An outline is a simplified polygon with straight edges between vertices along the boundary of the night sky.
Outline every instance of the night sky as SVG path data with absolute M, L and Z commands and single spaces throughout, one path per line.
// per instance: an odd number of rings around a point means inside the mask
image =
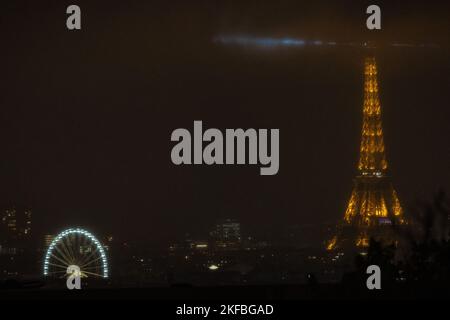
M 13 203 L 33 207 L 36 234 L 53 233 L 70 226 L 83 226 L 97 233 L 154 242 L 183 237 L 184 233 L 202 234 L 219 217 L 233 217 L 241 220 L 246 228 L 264 235 L 283 225 L 334 222 L 342 218 L 356 172 L 362 113 L 363 58 L 367 50 L 346 47 L 258 48 L 220 45 L 213 38 L 222 35 L 252 35 L 262 37 L 283 37 L 342 42 L 376 40 L 380 45 L 377 55 L 387 157 L 394 184 L 404 207 L 414 206 L 418 199 L 429 199 L 440 185 L 450 193 L 450 110 L 449 11 L 444 1 L 398 1 L 389 5 L 377 0 L 382 9 L 382 31 L 368 31 L 365 27 L 365 8 L 372 2 L 332 1 L 153 1 L 0 1 L 0 147 L 0 203 L 3 208 Z M 193 120 L 202 120 L 205 128 L 280 128 L 280 170 L 276 176 L 259 176 L 259 166 L 174 166 L 171 161 L 171 132 L 177 128 L 193 129 Z M 66 30 L 66 6 L 75 3 L 81 6 L 82 12 L 82 31 Z M 396 41 L 413 43 L 416 47 L 394 48 L 388 45 Z M 419 47 L 423 44 L 434 44 L 439 47 Z

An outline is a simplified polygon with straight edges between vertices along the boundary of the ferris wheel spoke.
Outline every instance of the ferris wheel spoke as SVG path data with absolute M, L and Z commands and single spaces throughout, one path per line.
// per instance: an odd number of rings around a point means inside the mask
M 52 253 L 51 256 L 60 262 L 66 265 L 66 266 L 70 265 L 70 262 L 64 260 L 60 258 Z
M 62 238 L 60 242 L 61 244 L 61 246 L 57 246 L 56 248 L 64 257 L 67 260 L 68 264 L 73 264 L 72 262 L 73 258 L 71 254 L 65 244 L 64 240 Z
M 70 258 L 65 254 L 67 253 L 62 252 L 58 245 L 56 246 L 55 247 L 56 251 L 61 255 L 64 260 L 65 258 L 65 264 L 66 262 L 69 266 L 70 264 Z M 56 259 L 56 254 L 55 256 L 52 252 L 52 257 L 53 255 Z
M 76 264 L 76 257 L 75 252 L 73 246 L 74 244 L 71 238 L 73 238 L 73 234 L 72 233 L 68 233 L 70 234 L 65 238 L 67 241 L 68 242 L 66 247 L 67 247 L 71 257 L 72 257 L 72 264 Z M 66 242 L 64 240 L 64 242 L 66 246 Z
M 87 260 L 88 262 L 88 260 L 92 254 L 92 252 L 87 252 L 87 253 L 82 255 L 80 258 L 80 265 L 83 265 Z M 92 245 L 90 244 L 87 244 L 83 246 L 83 250 L 89 245 L 89 249 L 90 247 L 92 250 Z
M 101 268 L 101 266 L 100 265 L 96 265 L 96 266 L 87 267 L 81 268 L 82 273 L 84 270 L 100 270 Z
M 87 242 L 87 237 L 82 237 L 81 246 L 81 248 L 85 249 L 88 243 Z M 80 255 L 80 262 L 81 260 L 80 264 L 82 265 L 84 263 L 85 255 L 83 254 L 84 255 Z
M 92 260 L 84 264 L 81 268 L 82 269 L 88 269 L 92 267 L 103 268 L 103 267 L 99 261 L 101 258 L 99 257 L 97 258 Z M 97 264 L 95 265 L 93 267 L 93 264 Z
M 80 267 L 81 268 L 83 268 L 89 265 L 90 265 L 95 262 L 103 258 L 100 256 L 92 260 L 87 261 L 85 264 Z
M 94 250 L 89 254 L 84 257 L 82 261 L 82 265 L 90 261 L 91 258 L 97 253 L 98 249 L 98 247 L 95 247 L 95 250 Z
M 83 243 L 85 238 L 82 239 L 78 233 L 76 234 L 75 235 L 76 241 L 74 247 L 76 251 L 77 261 L 80 265 L 82 264 L 82 260 L 84 255 L 82 250 L 84 250 L 84 248 Z
M 98 277 L 103 277 L 103 275 L 101 274 L 91 272 L 85 271 L 82 270 L 81 272 L 88 275 L 92 275 Z
M 57 276 L 59 279 L 67 277 L 66 276 L 66 272 L 62 271 L 51 271 L 53 272 L 48 272 L 49 275 L 53 276 Z
M 53 272 L 49 272 L 49 274 L 57 274 L 61 273 L 66 274 L 66 271 L 51 271 Z
M 63 248 L 67 253 L 70 258 L 70 264 L 75 264 L 75 258 L 72 251 L 70 243 L 70 238 L 71 234 L 70 233 L 67 237 L 62 239 Z M 67 241 L 68 243 L 65 242 Z
M 61 268 L 65 270 L 67 270 L 67 267 L 69 266 L 65 266 L 53 263 L 49 263 L 49 265 L 56 267 Z M 60 271 L 63 272 L 67 272 L 65 271 Z

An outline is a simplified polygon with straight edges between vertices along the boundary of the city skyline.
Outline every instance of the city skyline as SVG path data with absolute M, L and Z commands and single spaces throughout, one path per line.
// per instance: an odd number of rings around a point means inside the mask
M 299 300 L 326 300 L 326 309 L 333 310 L 331 300 L 366 299 L 371 303 L 385 299 L 450 298 L 450 125 L 450 47 L 448 5 L 441 1 L 363 1 L 295 0 L 259 1 L 157 0 L 99 1 L 79 0 L 75 3 L 19 0 L 0 2 L 0 70 L 0 148 L 0 300 L 39 300 L 58 299 L 83 308 L 82 299 L 151 300 L 164 311 L 180 317 L 195 312 L 207 316 L 219 313 L 219 304 L 228 316 L 248 315 L 255 310 L 271 310 L 278 319 L 288 302 L 300 316 Z M 157 311 L 146 302 L 147 311 Z
M 35 232 L 44 235 L 75 226 L 85 227 L 98 234 L 113 234 L 122 238 L 158 244 L 183 237 L 186 231 L 203 234 L 217 219 L 232 217 L 262 236 L 290 225 L 318 225 L 336 222 L 341 216 L 351 191 L 361 120 L 363 49 L 318 47 L 259 50 L 222 46 L 214 41 L 222 34 L 244 34 L 265 37 L 291 37 L 301 39 L 344 42 L 374 41 L 381 44 L 376 55 L 382 79 L 381 88 L 388 155 L 394 176 L 393 180 L 405 210 L 416 205 L 417 200 L 430 199 L 439 187 L 450 191 L 449 155 L 445 150 L 448 133 L 448 80 L 448 39 L 445 32 L 448 22 L 439 6 L 426 8 L 414 1 L 405 7 L 395 4 L 382 4 L 388 13 L 382 30 L 372 33 L 359 26 L 364 5 L 347 6 L 327 3 L 305 4 L 286 1 L 279 14 L 273 16 L 271 5 L 239 4 L 238 9 L 230 4 L 212 5 L 156 2 L 135 12 L 136 1 L 126 8 L 113 5 L 108 15 L 96 4 L 80 3 L 89 14 L 83 32 L 70 34 L 58 26 L 56 17 L 62 6 L 49 4 L 36 29 L 14 5 L 5 14 L 5 27 L 0 31 L 9 45 L 3 53 L 4 87 L 9 88 L 4 94 L 1 133 L 3 150 L 0 190 L 0 204 L 3 209 L 12 203 L 33 208 Z M 170 160 L 170 133 L 177 128 L 190 126 L 195 119 L 202 119 L 206 125 L 221 128 L 280 128 L 280 170 L 276 177 L 255 177 L 253 168 L 175 167 Z M 415 47 L 388 47 L 384 43 L 413 43 Z M 109 14 L 120 20 L 120 24 L 110 23 Z M 38 9 L 37 4 L 30 4 L 30 10 Z

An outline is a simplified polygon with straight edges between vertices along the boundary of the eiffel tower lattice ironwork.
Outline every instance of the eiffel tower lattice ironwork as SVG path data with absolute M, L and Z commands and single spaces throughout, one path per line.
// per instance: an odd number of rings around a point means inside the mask
M 396 192 L 387 173 L 388 165 L 386 160 L 381 113 L 381 108 L 377 78 L 377 65 L 374 57 L 369 57 L 365 59 L 364 82 L 364 97 L 362 133 L 358 166 L 358 173 L 354 181 L 354 186 L 343 219 L 339 225 L 337 234 L 327 245 L 328 250 L 350 246 L 357 247 L 368 247 L 370 237 L 380 240 L 393 241 L 393 224 L 405 224 L 402 208 Z

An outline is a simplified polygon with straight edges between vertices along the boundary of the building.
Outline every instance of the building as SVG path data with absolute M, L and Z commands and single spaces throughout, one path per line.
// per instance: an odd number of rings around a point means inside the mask
M 214 227 L 210 234 L 213 243 L 216 248 L 231 249 L 236 249 L 240 247 L 241 241 L 241 225 L 237 220 L 233 219 L 222 219 L 217 222 Z
M 364 248 L 368 247 L 370 238 L 391 243 L 395 241 L 395 235 L 392 226 L 406 223 L 405 222 L 401 205 L 388 173 L 388 164 L 386 158 L 381 113 L 381 108 L 377 78 L 377 65 L 374 57 L 365 58 L 363 119 L 359 159 L 357 169 L 357 175 L 354 181 L 354 187 L 344 215 L 343 221 L 339 224 L 337 234 L 327 245 L 327 249 L 343 248 L 348 247 Z
M 15 237 L 17 234 L 17 220 L 16 215 L 17 213 L 15 208 L 8 208 L 7 210 L 6 208 L 2 214 L 2 231 L 6 233 L 4 234 L 9 237 Z
M 32 210 L 29 208 L 16 208 L 14 205 L 3 210 L 0 214 L 0 243 L 1 249 L 0 253 L 15 254 L 18 249 L 22 249 L 26 247 L 31 238 L 32 230 Z
M 50 246 L 53 240 L 56 236 L 53 234 L 46 234 L 48 235 L 44 235 L 44 249 L 47 250 L 49 246 Z

